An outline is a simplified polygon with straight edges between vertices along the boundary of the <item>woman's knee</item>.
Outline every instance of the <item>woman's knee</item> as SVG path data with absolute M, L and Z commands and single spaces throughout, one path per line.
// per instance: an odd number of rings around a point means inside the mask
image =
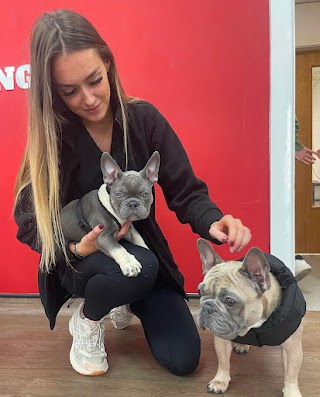
M 153 286 L 157 278 L 158 274 L 159 263 L 157 258 L 153 252 L 147 249 L 137 246 L 130 244 L 127 248 L 130 253 L 135 256 L 136 259 L 141 263 L 142 267 L 141 273 L 138 276 L 139 278 L 144 280 L 144 283 L 149 284 Z
M 192 374 L 195 371 L 199 364 L 199 357 L 192 357 L 192 358 L 184 362 L 180 361 L 176 363 L 174 363 L 170 372 L 178 376 L 183 376 Z
M 123 275 L 120 269 L 95 274 L 87 280 L 85 288 L 85 294 L 86 301 L 99 306 L 99 312 L 104 311 L 108 312 L 111 308 L 143 299 L 153 288 L 158 274 L 158 262 L 155 256 L 147 254 L 143 256 L 142 268 L 137 277 L 128 277 Z M 104 302 L 102 309 L 100 302 Z
M 198 366 L 200 358 L 200 338 L 195 338 L 197 339 L 183 349 L 167 352 L 170 354 L 163 354 L 164 352 L 162 351 L 155 354 L 154 355 L 157 361 L 168 370 L 175 375 L 180 376 L 188 375 L 194 372 Z
M 152 254 L 153 255 L 149 256 L 148 260 L 143 262 L 142 263 L 141 277 L 143 277 L 145 283 L 151 285 L 149 286 L 154 286 L 155 283 L 158 276 L 158 270 L 159 266 L 157 258 Z
M 86 266 L 84 270 L 85 276 L 87 280 L 97 274 L 103 274 L 107 276 L 109 280 L 117 283 L 120 282 L 123 277 L 128 277 L 123 275 L 119 265 L 112 259 L 101 252 L 96 253 L 84 259 L 85 262 L 87 260 Z M 153 285 L 158 275 L 158 268 L 159 266 L 157 258 L 150 250 L 131 244 L 124 242 L 123 247 L 141 263 L 142 267 L 139 277 L 139 284 L 142 280 L 144 285 L 147 287 L 148 283 Z M 80 275 L 82 275 L 81 271 Z

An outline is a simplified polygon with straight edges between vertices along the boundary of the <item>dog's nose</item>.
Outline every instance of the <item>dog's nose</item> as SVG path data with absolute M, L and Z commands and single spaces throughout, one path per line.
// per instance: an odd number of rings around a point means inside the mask
M 214 309 L 213 305 L 209 303 L 205 303 L 203 306 L 203 314 L 206 315 L 212 315 L 214 311 Z
M 139 204 L 138 203 L 138 202 L 134 200 L 130 200 L 132 201 L 128 202 L 128 207 L 132 209 L 135 208 L 137 208 Z

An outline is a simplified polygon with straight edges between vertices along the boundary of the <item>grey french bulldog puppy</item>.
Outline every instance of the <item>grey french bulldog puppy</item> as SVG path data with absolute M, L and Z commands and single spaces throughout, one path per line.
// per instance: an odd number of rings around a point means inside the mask
M 207 388 L 209 393 L 225 393 L 230 383 L 230 358 L 233 347 L 237 353 L 245 353 L 249 351 L 249 345 L 235 344 L 231 341 L 239 336 L 245 336 L 250 329 L 260 327 L 280 305 L 282 297 L 281 288 L 277 280 L 270 271 L 270 267 L 263 254 L 258 248 L 251 248 L 242 262 L 238 261 L 223 261 L 214 250 L 209 242 L 203 239 L 198 239 L 197 246 L 201 257 L 204 279 L 199 285 L 200 303 L 197 322 L 200 327 L 211 330 L 214 334 L 214 343 L 218 361 L 218 369 L 216 375 L 209 383 Z M 285 375 L 283 393 L 283 397 L 301 397 L 298 382 L 298 376 L 303 356 L 301 340 L 303 327 L 302 322 L 293 334 L 281 344 L 282 353 Z
M 129 277 L 136 277 L 142 269 L 140 262 L 115 240 L 120 227 L 126 222 L 145 219 L 149 216 L 151 205 L 153 201 L 152 186 L 157 182 L 160 163 L 160 156 L 158 152 L 154 152 L 145 166 L 140 172 L 129 170 L 124 173 L 110 155 L 105 151 L 101 157 L 101 167 L 104 182 L 99 189 L 90 192 L 81 198 L 81 211 L 82 219 L 88 227 L 93 228 L 99 224 L 104 224 L 104 229 L 97 238 L 97 246 L 99 250 L 114 259 L 119 265 L 123 274 Z M 77 212 L 78 198 L 67 204 L 61 211 L 62 229 L 65 237 L 78 242 L 87 233 L 79 223 L 79 210 Z M 144 248 L 148 248 L 141 236 L 131 224 L 125 239 Z

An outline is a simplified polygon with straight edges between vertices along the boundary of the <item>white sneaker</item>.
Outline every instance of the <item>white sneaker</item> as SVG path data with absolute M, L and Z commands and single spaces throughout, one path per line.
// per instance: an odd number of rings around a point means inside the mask
M 306 277 L 312 270 L 312 267 L 305 261 L 301 255 L 296 255 L 295 258 L 295 276 L 297 281 L 299 281 Z
M 114 328 L 119 329 L 123 329 L 127 327 L 132 321 L 134 314 L 130 311 L 129 306 L 130 305 L 121 305 L 123 306 L 116 307 L 111 310 L 108 316 L 113 324 Z
M 108 368 L 107 355 L 105 351 L 104 340 L 104 334 L 105 326 L 104 321 L 92 321 L 86 318 L 82 318 L 80 314 L 83 308 L 84 303 L 81 303 L 79 307 L 72 316 L 69 322 L 69 329 L 70 333 L 73 337 L 73 341 L 70 353 L 70 362 L 74 370 L 83 375 L 101 375 L 107 372 Z

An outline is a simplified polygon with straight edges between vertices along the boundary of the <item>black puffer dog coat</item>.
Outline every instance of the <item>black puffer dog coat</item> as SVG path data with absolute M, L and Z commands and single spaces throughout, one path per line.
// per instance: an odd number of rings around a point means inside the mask
M 306 304 L 302 293 L 295 278 L 288 267 L 276 257 L 270 254 L 263 253 L 270 266 L 271 271 L 276 278 L 280 285 L 282 290 L 282 302 L 278 309 L 258 328 L 251 328 L 246 335 L 242 337 L 237 337 L 232 341 L 236 343 L 258 346 L 261 347 L 265 345 L 270 346 L 277 346 L 281 344 L 295 332 L 299 326 L 306 310 Z

